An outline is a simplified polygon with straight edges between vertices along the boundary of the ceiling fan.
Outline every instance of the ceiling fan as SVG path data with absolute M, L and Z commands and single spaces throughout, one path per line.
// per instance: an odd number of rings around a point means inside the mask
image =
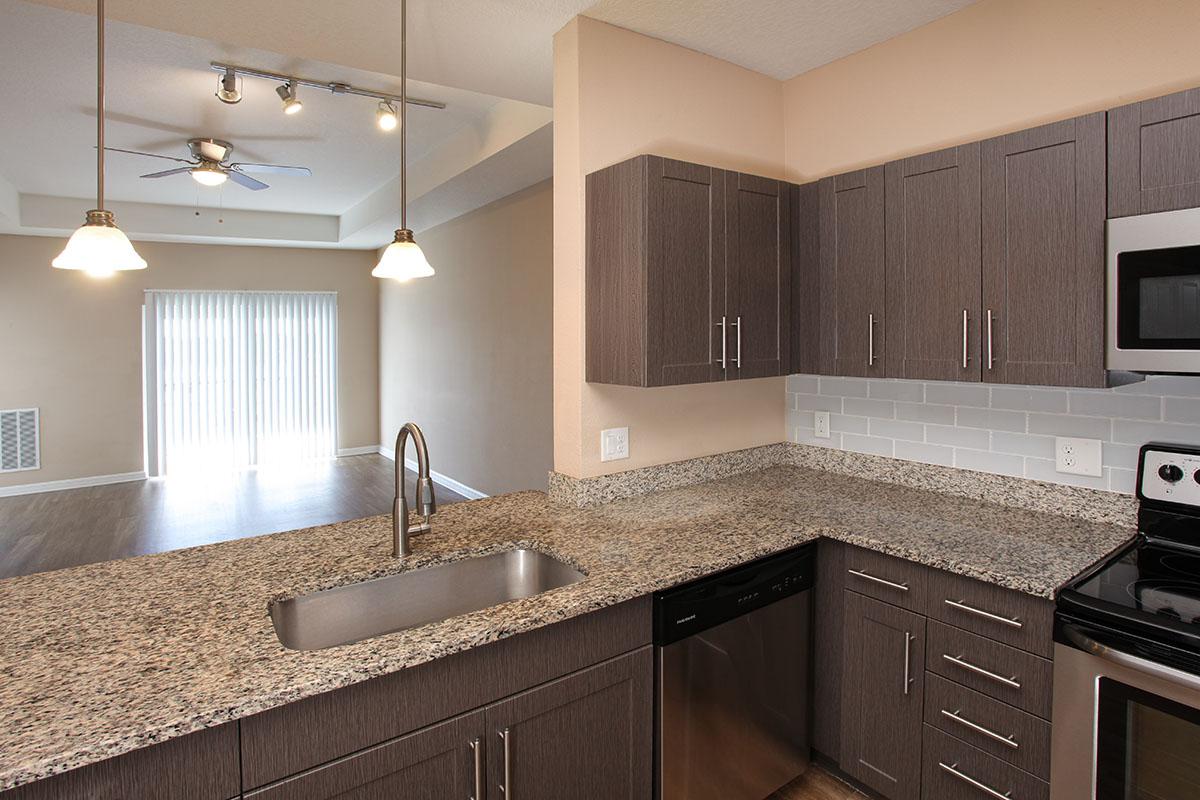
M 179 174 L 188 173 L 200 184 L 208 186 L 219 186 L 228 179 L 250 190 L 257 191 L 269 188 L 269 185 L 252 177 L 248 173 L 311 176 L 311 170 L 305 167 L 250 163 L 230 163 L 229 159 L 233 150 L 233 145 L 226 141 L 210 138 L 192 138 L 187 143 L 192 158 L 188 159 L 138 151 L 109 147 L 105 150 L 173 161 L 187 165 L 158 172 L 141 175 L 140 178 L 160 178 Z

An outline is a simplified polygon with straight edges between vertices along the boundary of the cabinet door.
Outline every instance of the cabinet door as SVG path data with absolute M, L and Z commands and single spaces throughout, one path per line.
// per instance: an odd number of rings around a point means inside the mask
M 819 541 L 816 580 L 813 595 L 813 704 L 812 747 L 835 762 L 841 761 L 841 708 L 842 696 L 845 593 L 845 545 L 833 539 L 823 538 Z
M 821 323 L 822 373 L 851 376 L 883 376 L 885 351 L 884 167 L 873 168 L 824 179 L 819 182 L 821 285 L 822 298 Z
M 1117 108 L 1108 112 L 1108 216 L 1115 217 L 1188 208 L 1200 206 L 1200 88 L 1181 92 Z
M 980 198 L 979 143 L 975 143 L 889 163 L 886 167 L 886 268 L 888 338 L 887 371 L 890 377 L 914 379 L 980 381 Z
M 484 712 L 480 711 L 444 722 L 392 741 L 375 746 L 246 795 L 248 800 L 324 800 L 334 798 L 341 800 L 443 800 L 447 798 L 480 798 L 485 790 Z
M 737 173 L 726 173 L 727 296 L 729 301 L 726 313 L 735 326 L 729 333 L 734 368 L 727 371 L 729 378 L 757 378 L 785 374 L 789 365 L 790 333 L 789 319 L 791 270 L 790 196 L 788 183 Z
M 846 590 L 842 715 L 843 725 L 840 766 L 849 774 L 891 800 L 916 800 L 920 796 L 925 620 L 922 616 Z
M 820 325 L 821 304 L 820 291 L 820 251 L 819 184 L 815 182 L 799 186 L 791 185 L 791 255 L 792 265 L 790 323 L 791 333 L 790 355 L 791 359 L 790 373 L 817 373 L 821 370 Z
M 989 382 L 1041 385 L 1104 386 L 1104 336 L 1105 114 L 1097 113 L 988 140 L 982 144 L 983 320 L 983 380 Z
M 653 664 L 650 646 L 544 685 L 487 708 L 490 796 L 526 800 L 588 800 L 592 798 L 649 800 L 652 793 L 653 730 Z
M 720 364 L 722 349 L 722 318 L 726 313 L 725 173 L 718 169 L 657 157 L 649 157 L 647 181 L 647 386 L 686 384 L 724 379 L 727 371 Z

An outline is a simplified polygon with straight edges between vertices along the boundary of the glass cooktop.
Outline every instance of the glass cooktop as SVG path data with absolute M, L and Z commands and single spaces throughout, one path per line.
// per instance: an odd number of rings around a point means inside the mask
M 1195 627 L 1196 635 L 1200 636 L 1200 553 L 1143 540 L 1087 579 L 1072 588 L 1075 593 L 1131 611 L 1154 616 L 1161 622 L 1173 622 Z

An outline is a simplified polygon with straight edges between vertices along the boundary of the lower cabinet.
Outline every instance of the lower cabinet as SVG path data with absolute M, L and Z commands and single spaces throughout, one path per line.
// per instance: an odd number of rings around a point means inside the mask
M 919 800 L 921 779 L 921 741 L 924 679 L 925 617 L 859 594 L 845 590 L 845 621 L 841 764 L 849 774 L 871 788 L 894 800 Z

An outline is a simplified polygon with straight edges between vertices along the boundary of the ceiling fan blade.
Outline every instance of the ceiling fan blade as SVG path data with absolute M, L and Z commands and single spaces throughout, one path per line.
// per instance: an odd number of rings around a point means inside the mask
M 231 180 L 247 189 L 257 191 L 269 188 L 269 185 L 242 173 L 237 170 L 231 168 L 227 170 L 227 175 Z
M 191 167 L 180 167 L 159 172 L 142 175 L 139 177 L 144 178 L 159 178 L 179 174 L 186 173 L 191 171 Z
M 311 170 L 306 167 L 250 163 L 236 163 L 229 165 L 230 168 L 239 170 L 247 173 L 270 174 L 284 174 L 300 176 L 311 176 Z
M 198 163 L 186 159 L 139 151 L 110 147 L 105 147 L 106 151 L 118 152 L 162 159 L 174 161 L 180 163 L 193 164 Z

